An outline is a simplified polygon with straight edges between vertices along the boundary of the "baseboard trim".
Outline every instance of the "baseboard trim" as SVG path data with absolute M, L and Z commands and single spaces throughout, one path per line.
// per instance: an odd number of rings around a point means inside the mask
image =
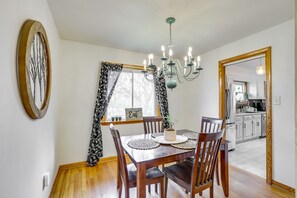
M 280 188 L 282 188 L 282 189 L 291 193 L 294 193 L 295 195 L 295 189 L 291 187 L 281 183 L 274 180 L 272 180 L 272 185 L 274 185 Z

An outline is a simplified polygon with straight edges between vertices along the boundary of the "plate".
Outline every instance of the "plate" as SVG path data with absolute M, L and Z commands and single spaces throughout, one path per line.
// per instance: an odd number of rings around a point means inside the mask
M 172 141 L 168 141 L 164 139 L 164 136 L 159 136 L 155 138 L 155 141 L 162 144 L 175 144 L 184 142 L 188 140 L 188 138 L 184 136 L 178 135 L 176 135 L 176 140 Z

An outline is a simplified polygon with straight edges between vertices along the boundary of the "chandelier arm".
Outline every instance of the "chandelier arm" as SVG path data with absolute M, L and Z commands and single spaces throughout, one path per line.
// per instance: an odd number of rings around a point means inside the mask
M 187 77 L 191 74 L 192 70 L 192 66 L 189 70 L 188 67 L 189 66 L 182 66 L 179 60 L 177 59 L 174 60 L 178 63 L 178 71 L 181 76 L 185 78 L 186 77 Z M 186 69 L 187 73 L 187 74 L 184 73 L 184 69 Z
M 197 76 L 193 77 L 188 77 L 184 79 L 188 81 L 193 81 L 194 80 L 200 75 L 200 71 L 196 74 L 195 75 Z

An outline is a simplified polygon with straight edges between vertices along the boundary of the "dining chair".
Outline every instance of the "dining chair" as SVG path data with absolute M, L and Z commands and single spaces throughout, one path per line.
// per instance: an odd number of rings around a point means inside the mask
M 162 132 L 164 131 L 163 118 L 159 116 L 150 116 L 148 117 L 143 117 L 144 131 L 145 134 L 157 133 Z
M 223 135 L 224 130 L 220 130 L 222 131 L 211 133 L 200 133 L 199 135 L 197 144 L 195 152 L 194 163 L 190 163 L 189 161 L 186 161 L 169 166 L 164 168 L 165 180 L 165 197 L 167 196 L 168 178 L 183 188 L 190 193 L 190 198 L 194 198 L 196 193 L 199 193 L 208 188 L 210 188 L 210 198 L 213 198 L 213 185 L 214 171 Z
M 149 134 L 162 132 L 164 131 L 163 118 L 160 116 L 146 116 L 148 117 L 143 117 L 144 131 L 145 134 Z M 158 190 L 158 186 L 156 183 L 155 188 L 155 189 L 156 194 Z M 151 192 L 151 188 L 150 185 L 148 189 L 150 193 Z M 164 165 L 162 165 L 162 170 L 164 167 Z
M 223 129 L 223 125 L 224 121 L 223 119 L 207 117 L 203 116 L 201 122 L 201 128 L 200 132 L 203 133 L 210 133 L 217 132 Z M 217 184 L 220 185 L 219 178 L 219 167 L 218 163 L 219 163 L 217 160 L 217 164 L 215 168 L 215 169 Z M 193 162 L 193 158 L 188 158 L 187 160 L 191 162 L 192 160 Z
M 223 129 L 223 126 L 224 120 L 219 118 L 215 118 L 207 117 L 203 116 L 202 118 L 201 125 L 201 130 L 199 130 L 203 133 L 210 133 L 217 132 Z M 217 184 L 220 185 L 219 176 L 219 167 L 218 160 L 215 169 Z
M 125 198 L 129 198 L 129 189 L 137 186 L 136 179 L 137 172 L 137 168 L 132 164 L 127 165 L 119 133 L 119 131 L 114 128 L 112 124 L 110 126 L 110 131 L 112 135 L 116 149 L 118 162 L 117 164 L 118 166 L 117 171 L 118 169 L 117 183 L 117 187 L 118 193 L 120 198 L 122 193 L 122 186 L 124 183 L 125 191 Z M 164 175 L 158 168 L 154 167 L 155 168 L 148 169 L 146 173 L 146 185 L 155 184 L 161 183 L 160 184 L 160 192 L 161 198 L 164 198 Z

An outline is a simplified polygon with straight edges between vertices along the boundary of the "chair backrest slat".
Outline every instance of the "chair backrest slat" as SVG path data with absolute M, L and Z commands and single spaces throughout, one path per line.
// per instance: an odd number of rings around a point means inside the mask
M 118 171 L 120 171 L 120 175 L 124 182 L 124 183 L 128 184 L 129 180 L 128 181 L 127 165 L 126 160 L 124 155 L 124 151 L 122 145 L 119 133 L 119 131 L 115 129 L 114 128 L 112 124 L 110 126 L 110 131 L 112 135 L 115 145 L 117 154 L 118 164 Z
M 214 175 L 214 171 L 218 155 L 219 150 L 221 143 L 224 131 L 225 130 L 220 130 L 219 132 L 209 133 L 201 133 L 199 134 L 197 146 L 195 151 L 195 155 L 193 167 L 192 172 L 192 177 L 191 184 L 193 188 L 195 186 L 198 187 L 213 180 Z
M 224 120 L 222 119 L 206 117 L 202 117 L 201 126 L 201 132 L 204 133 L 212 133 L 217 132 L 221 130 L 222 130 L 223 126 L 223 124 Z
M 163 120 L 163 118 L 158 116 L 153 116 L 149 117 L 143 117 L 144 131 L 145 134 L 148 134 L 162 132 L 164 131 Z

